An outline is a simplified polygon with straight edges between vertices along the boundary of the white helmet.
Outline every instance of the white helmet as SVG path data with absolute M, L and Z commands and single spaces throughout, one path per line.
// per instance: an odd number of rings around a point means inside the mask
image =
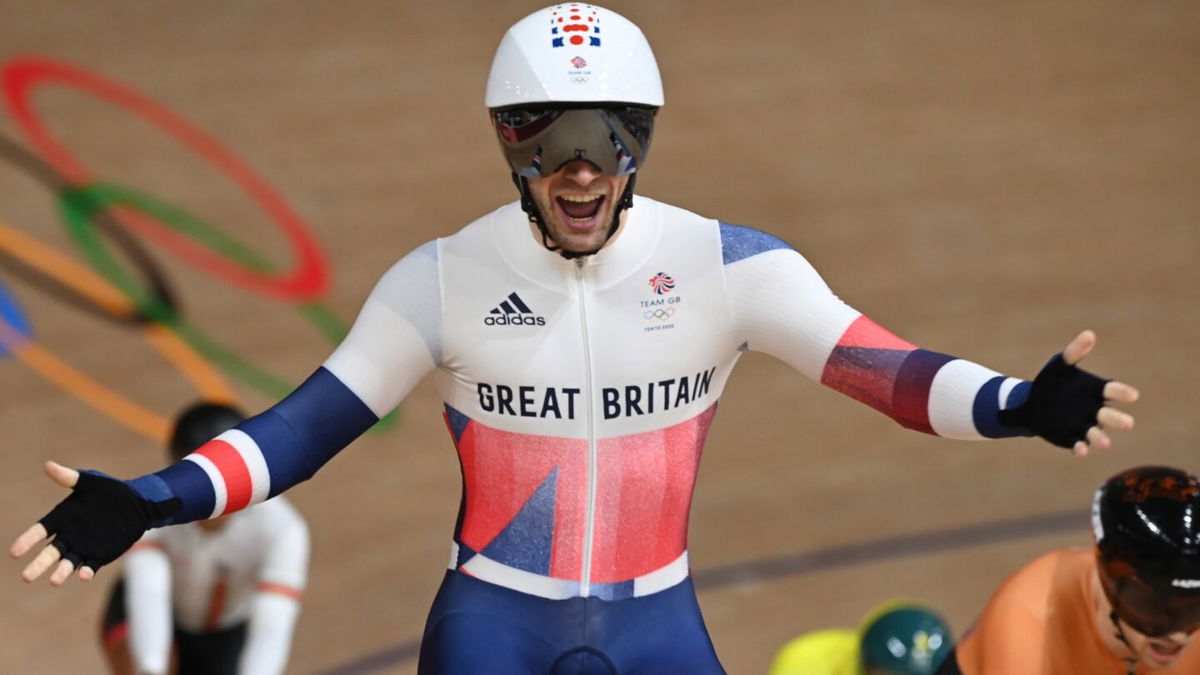
M 563 3 L 534 12 L 511 27 L 503 37 L 494 57 L 486 89 L 485 104 L 490 109 L 540 103 L 624 103 L 655 107 L 663 106 L 664 99 L 658 67 L 650 46 L 637 26 L 617 13 L 594 5 L 579 3 Z
M 521 197 L 521 206 L 542 233 L 543 246 L 570 259 L 597 252 L 568 252 L 553 244 L 544 220 L 530 192 L 528 179 L 549 177 L 569 162 L 588 161 L 605 174 L 629 177 L 616 204 L 605 242 L 616 232 L 622 210 L 632 207 L 636 172 L 648 153 L 655 115 L 663 100 L 661 80 L 654 56 L 640 28 L 620 15 L 596 6 L 577 2 L 555 5 L 531 14 L 511 27 L 502 39 L 492 63 L 485 98 L 494 128 Z

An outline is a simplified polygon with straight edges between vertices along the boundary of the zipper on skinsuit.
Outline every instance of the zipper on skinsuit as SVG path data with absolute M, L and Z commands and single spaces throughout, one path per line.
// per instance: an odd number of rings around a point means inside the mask
M 586 397 L 588 458 L 587 499 L 582 570 L 580 578 L 580 593 L 582 597 L 590 597 L 590 584 L 597 485 L 597 457 L 593 395 L 592 367 L 586 309 L 585 259 L 576 259 L 576 284 L 581 322 Z

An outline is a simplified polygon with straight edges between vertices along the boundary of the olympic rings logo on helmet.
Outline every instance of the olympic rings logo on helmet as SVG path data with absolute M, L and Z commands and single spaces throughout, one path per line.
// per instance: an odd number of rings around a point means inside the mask
M 18 264 L 41 284 L 74 303 L 108 318 L 139 324 L 144 337 L 209 400 L 234 402 L 237 396 L 217 370 L 271 397 L 283 397 L 295 387 L 224 347 L 181 314 L 163 277 L 136 237 L 148 238 L 209 275 L 259 295 L 292 303 L 304 318 L 335 344 L 348 329 L 320 299 L 328 289 L 328 263 L 302 219 L 263 179 L 223 145 L 171 111 L 132 90 L 81 67 L 49 59 L 21 58 L 4 63 L 0 75 L 7 105 L 18 126 L 45 161 L 0 137 L 0 155 L 46 184 L 59 198 L 61 215 L 68 234 L 98 275 L 23 233 L 0 222 L 0 254 Z M 159 128 L 227 176 L 268 215 L 289 241 L 297 257 L 297 268 L 280 275 L 269 260 L 222 231 L 177 208 L 132 189 L 92 180 L 92 172 L 49 132 L 30 104 L 33 91 L 39 86 L 50 82 L 91 94 Z M 55 384 L 121 424 L 157 441 L 165 441 L 171 424 L 168 419 L 127 398 L 67 364 L 35 341 L 31 324 L 7 289 L 0 283 L 0 355 L 12 355 Z M 98 237 L 103 232 L 140 271 L 141 280 L 127 272 Z M 396 419 L 392 414 L 375 427 L 385 428 Z

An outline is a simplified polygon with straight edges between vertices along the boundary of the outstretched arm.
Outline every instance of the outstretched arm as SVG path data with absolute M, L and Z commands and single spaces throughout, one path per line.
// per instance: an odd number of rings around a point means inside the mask
M 776 356 L 811 378 L 883 412 L 905 427 L 952 438 L 973 439 L 1036 435 L 1081 454 L 1110 445 L 1108 431 L 1131 429 L 1134 418 L 1113 406 L 1137 400 L 1137 391 L 1127 384 L 1105 381 L 1075 366 L 1095 345 L 1095 334 L 1085 330 L 1031 382 L 1006 376 L 972 362 L 921 348 L 892 334 L 836 297 L 805 258 L 781 240 L 750 228 L 721 224 L 727 283 L 740 340 L 749 348 Z
M 22 557 L 49 536 L 54 538 L 25 568 L 21 577 L 30 583 L 54 565 L 50 583 L 60 585 L 79 567 L 81 579 L 89 580 L 99 567 L 117 558 L 149 528 L 219 516 L 269 498 L 306 479 L 402 400 L 417 382 L 441 360 L 441 313 L 436 248 L 433 242 L 409 254 L 384 275 L 365 304 L 348 336 L 323 366 L 283 401 L 205 444 L 182 461 L 156 473 L 125 482 L 94 472 L 78 472 L 50 462 L 46 471 L 57 484 L 73 489 L 70 495 L 13 543 L 9 555 Z
M 149 528 L 221 516 L 263 501 L 311 477 L 320 467 L 380 419 L 351 389 L 324 366 L 283 401 L 201 446 L 185 459 L 158 472 L 125 482 L 93 471 L 80 472 L 49 461 L 45 472 L 59 485 L 72 489 L 71 494 L 15 541 L 9 554 L 18 559 L 49 536 L 55 537 L 21 573 L 26 583 L 34 580 L 52 566 L 56 566 L 50 583 L 60 586 L 77 566 L 82 580 L 89 580 L 100 567 L 114 561 Z M 422 374 L 428 369 L 415 366 L 404 372 Z M 348 338 L 339 351 L 353 342 Z

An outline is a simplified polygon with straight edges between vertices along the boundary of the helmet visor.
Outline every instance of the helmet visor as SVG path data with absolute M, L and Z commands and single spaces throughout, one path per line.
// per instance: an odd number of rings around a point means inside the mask
M 491 110 L 491 118 L 505 156 L 513 172 L 527 178 L 547 177 L 555 173 L 570 161 L 586 160 L 607 175 L 620 176 L 631 174 L 643 163 L 648 152 L 656 108 L 644 106 L 614 105 L 610 106 L 579 108 L 569 107 L 509 107 Z
M 1138 632 L 1150 637 L 1159 637 L 1179 632 L 1191 633 L 1200 628 L 1200 594 L 1193 593 L 1168 595 L 1149 586 L 1135 576 L 1112 580 L 1102 574 L 1102 580 L 1118 617 Z

